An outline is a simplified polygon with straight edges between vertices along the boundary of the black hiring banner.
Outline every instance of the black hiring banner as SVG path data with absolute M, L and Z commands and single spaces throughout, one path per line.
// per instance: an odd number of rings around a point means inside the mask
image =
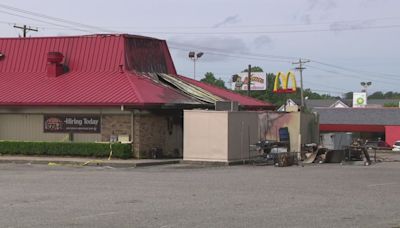
M 55 114 L 53 115 L 49 114 L 44 116 L 44 132 L 63 133 L 71 132 L 74 133 L 100 133 L 101 129 L 101 120 L 100 115 L 59 115 Z

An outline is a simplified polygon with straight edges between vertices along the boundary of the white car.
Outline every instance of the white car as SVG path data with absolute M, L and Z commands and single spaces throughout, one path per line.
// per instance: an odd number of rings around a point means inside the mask
M 394 143 L 392 151 L 399 151 L 400 153 L 400 140 L 399 140 Z

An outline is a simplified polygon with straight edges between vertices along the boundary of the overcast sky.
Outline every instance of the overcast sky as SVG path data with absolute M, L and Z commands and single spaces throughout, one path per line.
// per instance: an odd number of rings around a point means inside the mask
M 296 61 L 299 57 L 311 60 L 304 72 L 304 86 L 322 93 L 337 95 L 343 92 L 361 90 L 360 81 L 373 81 L 369 91 L 400 91 L 400 58 L 398 57 L 400 48 L 400 1 L 396 0 L 251 0 L 244 1 L 224 0 L 149 0 L 145 1 L 103 0 L 86 0 L 82 1 L 68 0 L 2 0 L 0 4 L 0 37 L 16 37 L 21 32 L 13 27 L 14 23 L 19 25 L 26 24 L 39 29 L 39 32 L 29 32 L 30 36 L 68 35 L 115 32 L 145 35 L 167 40 L 178 72 L 189 77 L 193 77 L 193 63 L 186 55 L 191 50 L 205 53 L 197 63 L 197 80 L 209 71 L 229 83 L 230 76 L 241 71 L 249 64 L 262 67 L 265 72 L 289 71 L 295 67 L 290 63 Z M 82 25 L 70 24 L 22 13 L 20 9 L 97 27 L 93 28 Z M 12 10 L 6 6 L 11 6 L 17 8 Z

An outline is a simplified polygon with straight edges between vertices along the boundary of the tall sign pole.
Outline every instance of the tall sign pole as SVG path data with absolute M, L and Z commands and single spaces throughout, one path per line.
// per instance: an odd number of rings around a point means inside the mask
M 301 107 L 304 107 L 305 103 L 304 100 L 303 83 L 302 71 L 307 68 L 303 67 L 303 64 L 310 62 L 310 60 L 303 60 L 300 58 L 298 62 L 294 62 L 291 64 L 300 65 L 294 69 L 296 69 L 299 70 L 300 74 L 300 81 L 301 85 L 299 86 L 301 86 L 300 90 L 301 94 Z
M 250 96 L 250 92 L 251 88 L 250 90 L 251 82 L 251 65 L 248 65 L 248 80 L 247 91 L 247 95 Z

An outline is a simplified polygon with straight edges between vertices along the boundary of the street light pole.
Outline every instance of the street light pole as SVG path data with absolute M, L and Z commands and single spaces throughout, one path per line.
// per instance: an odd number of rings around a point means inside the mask
M 372 85 L 372 82 L 361 82 L 360 84 L 364 89 L 361 91 L 364 92 L 367 94 L 367 88 Z
M 194 80 L 196 80 L 196 61 L 203 56 L 204 53 L 203 52 L 199 52 L 197 53 L 193 51 L 189 52 L 189 55 L 188 55 L 190 59 L 194 60 L 193 61 L 194 67 L 193 65 L 194 70 L 192 71 L 194 71 L 193 76 Z

